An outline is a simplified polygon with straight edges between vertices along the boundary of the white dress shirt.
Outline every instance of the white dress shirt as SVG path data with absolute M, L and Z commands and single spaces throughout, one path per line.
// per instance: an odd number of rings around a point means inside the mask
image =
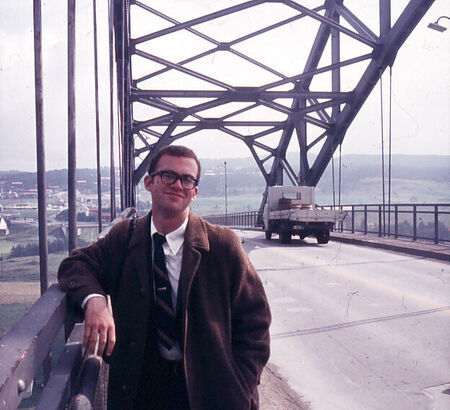
M 181 272 L 184 236 L 188 220 L 187 217 L 184 222 L 175 230 L 165 235 L 166 241 L 163 245 L 163 249 L 165 257 L 167 269 L 172 291 L 172 303 L 174 311 L 176 312 L 177 302 L 178 286 Z M 159 346 L 162 357 L 169 360 L 181 360 L 182 356 L 181 349 L 178 341 L 174 346 L 169 350 L 160 343 Z M 152 239 L 153 241 L 153 234 L 158 232 L 153 222 L 153 218 L 152 216 L 150 231 Z
M 177 302 L 178 287 L 181 271 L 184 237 L 188 219 L 187 217 L 184 222 L 175 230 L 165 235 L 166 241 L 163 245 L 163 249 L 165 256 L 166 262 L 172 293 L 172 303 L 174 311 L 176 312 Z M 160 342 L 159 346 L 162 357 L 168 360 L 181 360 L 182 356 L 181 349 L 178 341 L 169 351 Z M 152 240 L 152 250 L 154 249 L 153 242 L 153 234 L 158 232 L 153 222 L 153 216 L 151 220 L 150 232 Z M 81 306 L 84 309 L 89 299 L 93 297 L 104 297 L 99 294 L 89 294 L 83 301 Z M 152 252 L 152 267 L 153 265 L 153 250 Z

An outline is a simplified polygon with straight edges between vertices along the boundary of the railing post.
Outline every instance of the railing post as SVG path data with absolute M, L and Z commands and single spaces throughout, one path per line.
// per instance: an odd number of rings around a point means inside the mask
M 416 241 L 417 237 L 417 206 L 415 205 L 413 205 L 413 240 Z
M 353 235 L 355 232 L 355 207 L 356 206 L 352 205 L 352 210 L 351 227 L 351 231 Z
M 395 214 L 395 239 L 399 238 L 398 237 L 398 205 L 396 205 L 394 206 Z
M 379 223 L 379 235 L 377 236 L 381 237 L 382 235 L 382 207 L 383 206 L 379 205 L 379 213 L 378 211 L 379 219 L 378 217 Z
M 439 214 L 438 207 L 437 203 L 434 207 L 434 240 L 435 244 L 438 244 L 439 242 Z
M 368 232 L 368 219 L 367 221 L 368 214 L 367 205 L 364 205 L 364 234 L 367 234 Z

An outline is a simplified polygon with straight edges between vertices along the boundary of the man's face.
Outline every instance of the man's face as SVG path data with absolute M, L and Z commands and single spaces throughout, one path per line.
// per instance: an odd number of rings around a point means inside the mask
M 153 212 L 158 212 L 175 217 L 183 214 L 188 215 L 190 202 L 196 198 L 198 191 L 197 186 L 192 189 L 184 189 L 179 179 L 171 185 L 163 183 L 159 174 L 152 177 L 148 174 L 144 180 L 145 187 L 152 195 L 152 208 Z M 172 171 L 180 175 L 189 175 L 196 179 L 198 170 L 197 165 L 194 159 L 186 157 L 176 157 L 168 155 L 164 155 L 159 159 L 154 172 L 163 171 Z

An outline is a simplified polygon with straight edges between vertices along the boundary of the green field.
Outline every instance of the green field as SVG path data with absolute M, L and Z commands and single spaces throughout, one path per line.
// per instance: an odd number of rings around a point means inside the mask
M 39 260 L 37 255 L 32 257 L 27 257 L 8 259 L 3 259 L 0 263 L 0 338 L 19 320 L 28 309 L 40 296 L 40 283 Z M 56 283 L 56 273 L 60 262 L 66 256 L 66 252 L 49 254 L 48 261 L 48 278 L 49 284 Z
M 5 238 L 1 238 L 0 241 L 0 254 L 4 256 L 10 252 L 11 248 L 17 244 L 18 242 L 11 241 Z

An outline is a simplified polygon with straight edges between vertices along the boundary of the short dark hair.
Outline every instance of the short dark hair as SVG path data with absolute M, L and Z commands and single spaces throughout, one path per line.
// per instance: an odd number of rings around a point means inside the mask
M 167 155 L 177 157 L 185 157 L 189 158 L 194 159 L 197 164 L 198 170 L 196 178 L 200 180 L 200 175 L 201 167 L 200 163 L 195 153 L 190 149 L 184 146 L 178 145 L 170 145 L 160 149 L 155 155 L 151 158 L 148 170 L 148 174 L 151 175 L 156 169 L 158 163 L 160 159 L 163 155 Z

